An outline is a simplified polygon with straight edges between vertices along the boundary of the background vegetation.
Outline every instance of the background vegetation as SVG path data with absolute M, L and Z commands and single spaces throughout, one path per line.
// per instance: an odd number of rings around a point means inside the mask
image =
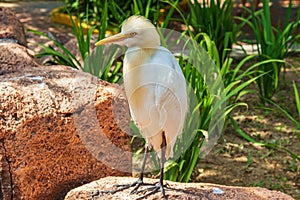
M 66 65 L 91 73 L 105 80 L 115 83 L 122 77 L 122 57 L 114 61 L 120 49 L 113 45 L 106 49 L 102 46 L 93 51 L 93 56 L 91 52 L 90 43 L 94 28 L 99 30 L 98 39 L 104 38 L 106 30 L 110 29 L 119 28 L 123 20 L 134 14 L 147 16 L 157 27 L 167 27 L 175 24 L 185 25 L 186 29 L 181 33 L 190 37 L 206 50 L 211 60 L 199 65 L 216 65 L 221 75 L 225 90 L 226 109 L 225 116 L 226 124 L 231 123 L 236 133 L 244 139 L 254 144 L 276 151 L 282 151 L 289 155 L 296 163 L 300 163 L 300 155 L 287 148 L 280 142 L 259 140 L 251 136 L 240 128 L 232 114 L 233 110 L 241 106 L 247 107 L 243 97 L 250 93 L 257 95 L 260 100 L 260 106 L 262 110 L 269 109 L 276 109 L 295 124 L 296 134 L 300 145 L 300 114 L 299 83 L 293 82 L 293 88 L 294 100 L 298 115 L 294 115 L 277 102 L 273 97 L 278 90 L 284 79 L 283 75 L 288 64 L 286 58 L 296 51 L 291 51 L 291 47 L 299 42 L 300 34 L 296 32 L 300 22 L 300 10 L 295 21 L 291 21 L 291 15 L 292 1 L 290 1 L 284 21 L 284 25 L 273 26 L 271 22 L 270 1 L 266 0 L 262 1 L 263 6 L 256 11 L 245 8 L 242 16 L 234 18 L 232 14 L 234 6 L 232 0 L 225 0 L 222 4 L 221 0 L 204 0 L 203 3 L 188 1 L 188 9 L 183 9 L 180 1 L 154 1 L 138 0 L 119 2 L 112 0 L 103 1 L 97 0 L 86 1 L 74 0 L 65 0 L 65 6 L 63 11 L 70 15 L 74 15 L 92 26 L 85 36 L 81 25 L 77 26 L 73 21 L 73 29 L 78 42 L 78 46 L 81 56 L 81 60 L 77 58 L 67 49 L 57 41 L 53 40 L 57 46 L 56 48 L 50 47 L 40 44 L 45 50 L 39 57 L 51 55 L 54 63 Z M 176 160 L 169 160 L 165 175 L 165 179 L 184 182 L 190 181 L 194 170 L 199 161 L 205 133 L 207 133 L 213 112 L 212 104 L 216 101 L 216 97 L 211 92 L 205 80 L 186 55 L 177 55 L 178 61 L 193 93 L 197 99 L 197 105 L 191 108 L 190 120 L 187 125 L 197 124 L 196 131 L 191 133 L 187 127 L 182 135 L 193 134 L 194 138 L 189 149 Z M 246 51 L 242 59 L 230 56 L 233 44 L 238 45 L 241 40 L 245 43 L 257 45 L 257 53 L 248 56 Z M 247 25 L 256 39 L 250 41 L 242 30 Z M 186 141 L 178 140 L 175 151 L 179 151 Z M 104 61 L 100 65 L 94 66 L 91 60 L 96 58 Z M 199 122 L 193 121 L 195 112 L 200 112 Z M 253 158 L 249 155 L 247 165 L 251 165 Z M 48 37 L 40 32 L 34 31 L 36 33 Z M 138 135 L 138 130 L 134 129 Z

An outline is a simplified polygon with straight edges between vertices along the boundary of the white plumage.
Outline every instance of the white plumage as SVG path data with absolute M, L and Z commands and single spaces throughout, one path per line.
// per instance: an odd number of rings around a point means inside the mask
M 173 147 L 177 137 L 182 131 L 187 110 L 187 96 L 185 79 L 179 66 L 175 58 L 169 50 L 160 45 L 160 38 L 156 29 L 150 21 L 141 16 L 132 16 L 123 22 L 121 33 L 107 38 L 98 42 L 96 45 L 108 43 L 113 43 L 121 45 L 126 45 L 128 49 L 125 56 L 123 68 L 125 90 L 129 104 L 132 117 L 146 140 L 148 145 L 152 146 L 156 152 L 160 152 L 162 141 L 162 131 L 166 132 L 165 133 L 167 145 L 166 150 L 166 159 L 173 155 Z
M 152 49 L 143 49 L 136 47 L 130 47 L 126 53 L 124 63 L 124 80 L 126 95 L 128 99 L 133 120 L 135 121 L 147 143 L 157 152 L 159 152 L 162 144 L 162 132 L 164 130 L 167 144 L 166 149 L 166 159 L 173 155 L 173 147 L 177 137 L 182 131 L 184 123 L 187 106 L 186 86 L 185 79 L 177 62 L 173 55 L 165 47 L 159 47 Z
M 132 16 L 123 22 L 121 33 L 115 35 L 104 39 L 95 44 L 98 45 L 109 43 L 113 43 L 127 46 L 128 50 L 126 51 L 123 68 L 125 91 L 129 103 L 131 115 L 149 146 L 153 147 L 154 151 L 158 154 L 163 161 L 167 158 L 173 156 L 173 148 L 177 137 L 182 131 L 184 125 L 187 108 L 187 99 L 186 82 L 180 67 L 175 58 L 169 50 L 161 46 L 159 34 L 153 24 L 148 20 L 141 16 Z M 159 153 L 165 145 L 166 150 Z M 142 179 L 143 167 L 142 171 L 140 179 Z M 162 174 L 161 175 L 161 186 L 162 184 Z M 161 167 L 163 172 L 163 162 Z

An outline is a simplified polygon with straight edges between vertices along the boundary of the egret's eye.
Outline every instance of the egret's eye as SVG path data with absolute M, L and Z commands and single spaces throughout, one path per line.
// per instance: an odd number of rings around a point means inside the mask
M 131 31 L 130 36 L 133 37 L 138 34 L 136 32 L 132 32 Z

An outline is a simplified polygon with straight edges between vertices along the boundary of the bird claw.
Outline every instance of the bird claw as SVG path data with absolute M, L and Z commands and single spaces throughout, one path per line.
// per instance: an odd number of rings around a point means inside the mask
M 131 194 L 135 193 L 139 187 L 143 185 L 148 185 L 144 183 L 143 182 L 141 179 L 138 179 L 138 180 L 132 183 L 128 184 L 117 184 L 112 186 L 117 187 L 116 189 L 112 190 L 104 191 L 107 195 L 107 193 L 112 194 L 116 193 L 117 192 L 122 191 L 131 187 L 134 187 L 132 191 L 129 193 Z
M 132 190 L 131 190 L 130 194 L 138 193 L 137 192 L 138 188 L 143 185 L 144 185 L 143 181 L 142 181 L 139 179 L 136 183 L 136 184 Z
M 120 188 L 124 187 L 124 189 L 125 189 L 135 186 L 142 185 L 143 183 L 144 182 L 140 179 L 138 179 L 138 180 L 130 184 L 117 184 L 112 186 L 117 187 L 122 187 Z
M 144 199 L 144 198 L 156 193 L 156 192 L 161 191 L 162 194 L 164 199 L 167 200 L 167 196 L 165 195 L 165 191 L 164 187 L 168 188 L 167 187 L 167 185 L 161 185 L 161 183 L 159 182 L 155 184 L 147 184 L 152 186 L 146 188 L 142 190 L 136 191 L 136 193 L 141 193 L 147 191 L 149 192 L 140 197 L 139 197 L 135 200 L 139 200 Z M 149 190 L 151 190 L 150 192 Z
M 139 197 L 135 200 L 139 200 L 144 199 L 144 198 L 156 193 L 156 192 L 161 191 L 164 199 L 167 200 L 167 198 L 165 194 L 165 190 L 164 187 L 168 188 L 167 187 L 167 184 L 163 185 L 162 186 L 160 182 L 154 184 L 146 183 L 145 183 L 140 179 L 138 179 L 138 180 L 130 184 L 118 184 L 113 186 L 118 188 L 111 190 L 102 191 L 99 193 L 103 194 L 101 196 L 104 194 L 113 194 L 117 192 L 122 191 L 131 187 L 135 187 L 131 190 L 130 194 L 136 194 L 141 193 L 147 191 L 149 192 L 140 197 Z M 138 190 L 140 186 L 150 186 L 144 189 Z M 150 190 L 152 191 L 148 191 Z

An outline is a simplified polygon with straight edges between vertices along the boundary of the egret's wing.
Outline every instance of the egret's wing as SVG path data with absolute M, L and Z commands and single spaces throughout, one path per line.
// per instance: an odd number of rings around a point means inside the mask
M 153 147 L 155 151 L 159 151 L 162 140 L 161 132 L 164 131 L 166 136 L 167 144 L 166 158 L 172 155 L 172 150 L 178 134 L 180 134 L 184 124 L 187 107 L 187 96 L 185 79 L 179 66 L 175 58 L 170 51 L 163 47 L 153 50 L 130 49 L 126 54 L 124 78 L 125 90 L 129 103 L 132 117 L 139 127 L 144 137 Z
M 167 145 L 166 153 L 166 157 L 173 156 L 173 147 L 176 141 L 178 135 L 181 134 L 184 125 L 186 112 L 187 112 L 187 99 L 186 82 L 180 67 L 174 56 L 165 48 L 161 47 L 162 48 L 158 50 L 157 54 L 161 55 L 165 54 L 164 60 L 161 64 L 159 73 L 160 73 L 159 77 L 163 75 L 163 80 L 158 80 L 155 89 L 155 102 L 157 107 L 159 119 L 158 123 L 161 128 L 166 134 Z
M 181 108 L 183 112 L 186 112 L 187 103 L 187 99 L 186 82 L 180 67 L 177 61 L 171 52 L 164 47 L 160 47 L 157 52 L 157 56 L 154 56 L 153 63 L 155 65 L 155 63 L 159 63 L 159 69 L 156 82 L 157 80 L 155 91 L 155 99 L 156 105 L 165 106 L 168 104 L 171 104 L 175 102 L 180 102 Z M 154 60 L 160 58 L 161 56 L 164 60 Z

